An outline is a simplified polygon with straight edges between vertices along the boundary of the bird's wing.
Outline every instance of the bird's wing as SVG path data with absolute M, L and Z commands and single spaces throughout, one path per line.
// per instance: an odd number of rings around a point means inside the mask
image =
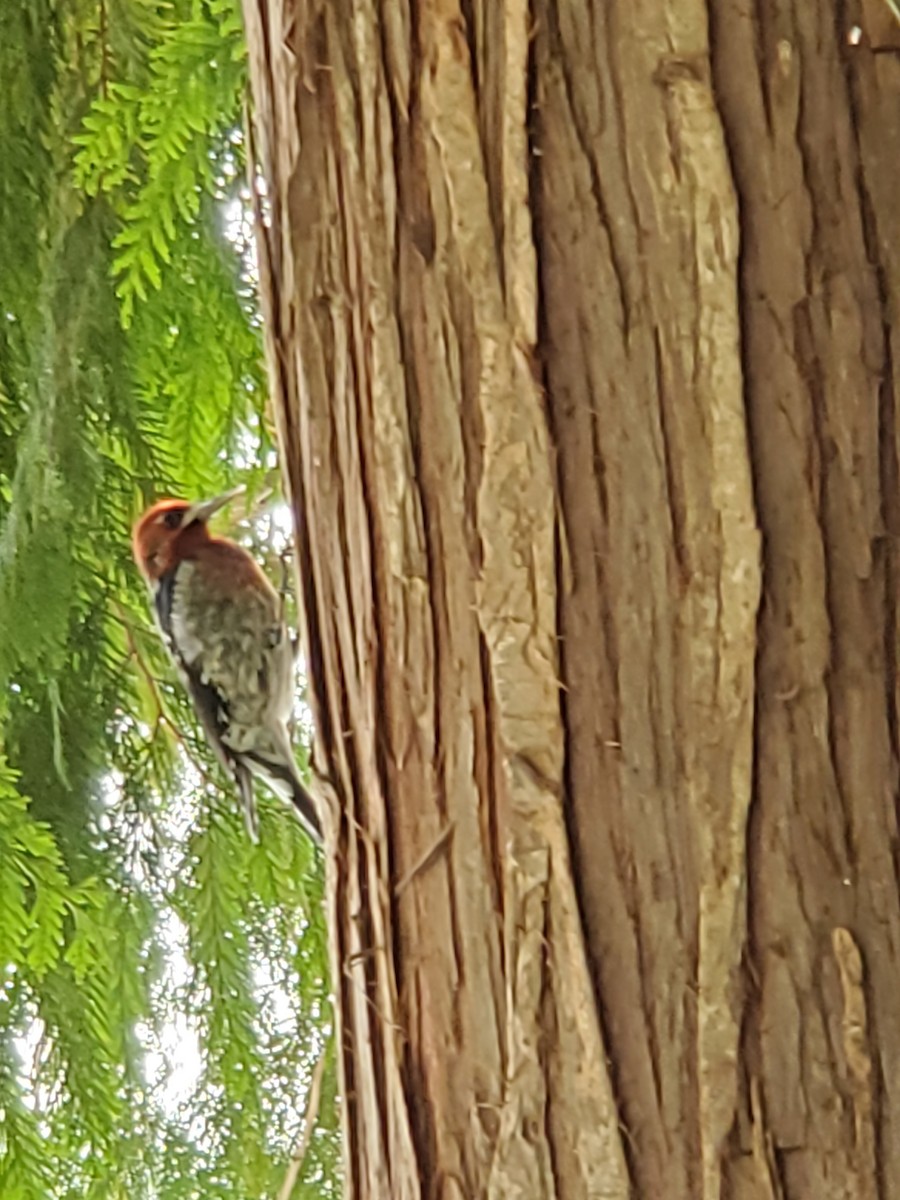
M 198 573 L 193 563 L 183 561 L 157 591 L 157 609 L 161 628 L 213 749 L 236 783 L 244 808 L 248 829 L 254 837 L 255 819 L 250 774 L 257 776 L 292 805 L 308 831 L 321 843 L 321 826 L 313 800 L 300 779 L 286 725 L 293 704 L 294 658 L 290 640 L 277 612 L 277 595 L 266 585 L 242 591 L 240 604 L 234 602 L 234 592 L 211 590 L 209 574 Z M 212 640 L 203 626 L 204 612 L 215 616 L 216 637 Z
M 167 648 L 197 713 L 207 739 L 220 762 L 242 788 L 236 774 L 236 764 L 223 742 L 222 737 L 228 725 L 228 705 L 222 693 L 213 682 L 204 676 L 202 664 L 188 660 L 174 637 L 173 618 L 176 599 L 176 571 L 172 571 L 162 578 L 156 592 L 155 601 L 157 619 Z

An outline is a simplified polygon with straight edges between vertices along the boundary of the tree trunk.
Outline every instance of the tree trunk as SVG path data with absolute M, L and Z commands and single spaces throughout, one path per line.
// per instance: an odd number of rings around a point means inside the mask
M 361 1200 L 510 1199 L 859 1200 L 900 1196 L 900 919 L 896 869 L 898 485 L 892 318 L 899 302 L 900 37 L 880 0 L 397 0 L 245 0 L 259 165 L 269 185 L 259 249 L 272 387 L 295 516 L 319 777 L 332 802 L 330 914 L 345 1105 L 347 1195 Z

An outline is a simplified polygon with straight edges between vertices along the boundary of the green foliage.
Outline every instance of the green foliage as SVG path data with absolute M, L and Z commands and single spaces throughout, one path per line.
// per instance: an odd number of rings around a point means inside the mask
M 214 194 L 221 164 L 214 145 L 228 119 L 234 121 L 243 78 L 243 49 L 237 12 L 231 0 L 210 0 L 185 12 L 175 34 L 159 36 L 146 55 L 144 87 L 123 80 L 106 84 L 72 141 L 80 147 L 75 162 L 75 182 L 89 197 L 108 192 L 124 221 L 112 244 L 118 252 L 113 262 L 125 324 L 131 321 L 136 297 L 146 301 L 149 288 L 161 289 L 164 269 L 171 264 L 179 225 L 192 225 L 200 212 L 203 193 Z
M 257 491 L 272 468 L 257 317 L 246 249 L 225 237 L 223 213 L 241 204 L 244 55 L 236 0 L 11 0 L 0 6 L 0 75 L 9 85 L 0 113 L 0 761 L 0 1195 L 5 1200 L 248 1198 L 275 1196 L 302 1128 L 311 1073 L 323 1052 L 329 1062 L 318 1121 L 294 1197 L 337 1195 L 337 1110 L 319 864 L 288 812 L 262 799 L 262 846 L 251 847 L 159 646 L 130 557 L 129 527 L 142 506 L 159 493 L 202 495 L 242 480 Z M 265 526 L 247 531 L 265 553 Z

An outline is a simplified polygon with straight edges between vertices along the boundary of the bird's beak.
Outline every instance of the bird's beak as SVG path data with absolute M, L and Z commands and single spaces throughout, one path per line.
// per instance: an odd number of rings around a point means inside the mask
M 189 509 L 182 520 L 182 528 L 187 528 L 191 523 L 199 521 L 204 523 L 229 502 L 244 491 L 244 484 L 210 499 L 195 502 Z

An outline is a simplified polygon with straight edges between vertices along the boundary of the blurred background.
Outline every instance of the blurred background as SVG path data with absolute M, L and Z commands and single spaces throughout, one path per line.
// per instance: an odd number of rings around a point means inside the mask
M 289 810 L 261 795 L 262 843 L 249 845 L 235 804 L 159 645 L 144 590 L 130 558 L 130 525 L 145 505 L 166 494 L 197 498 L 243 482 L 248 493 L 217 525 L 253 548 L 278 585 L 291 547 L 288 509 L 279 501 L 274 439 L 267 413 L 251 229 L 263 189 L 248 186 L 244 141 L 245 57 L 238 4 L 227 1 L 156 3 L 143 0 L 6 0 L 0 9 L 0 460 L 0 1194 L 3 1200 L 293 1198 L 338 1195 L 337 1108 L 321 868 Z M 301 675 L 298 679 L 298 756 L 309 739 Z

